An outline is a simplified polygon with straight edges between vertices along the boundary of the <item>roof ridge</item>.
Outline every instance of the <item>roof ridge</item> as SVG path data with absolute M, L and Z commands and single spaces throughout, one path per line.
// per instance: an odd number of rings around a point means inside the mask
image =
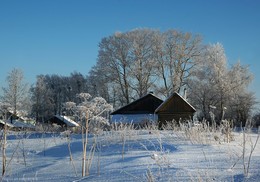
M 111 113 L 112 116 L 114 114 L 112 113 L 118 112 L 118 111 L 123 109 L 129 106 L 130 105 L 134 104 L 134 103 L 138 102 L 144 98 L 150 95 L 151 95 L 156 98 L 162 101 L 163 103 L 163 100 L 157 96 L 152 93 L 149 93 L 143 96 L 138 99 L 137 99 L 132 102 L 131 102 L 124 106 L 119 108 L 119 109 L 116 110 Z
M 171 94 L 171 96 L 166 99 L 155 111 L 155 113 L 159 111 L 164 104 L 168 102 L 168 100 L 169 100 L 175 95 L 177 95 L 186 103 L 193 109 L 194 109 L 195 112 L 197 110 L 186 100 L 188 99 L 186 99 L 179 94 L 180 93 L 174 92 L 175 93 Z

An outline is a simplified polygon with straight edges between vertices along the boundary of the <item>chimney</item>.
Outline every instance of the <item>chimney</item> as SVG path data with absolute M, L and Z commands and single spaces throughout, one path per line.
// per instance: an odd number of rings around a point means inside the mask
M 187 91 L 185 87 L 184 89 L 184 93 L 183 97 L 186 101 L 187 97 Z

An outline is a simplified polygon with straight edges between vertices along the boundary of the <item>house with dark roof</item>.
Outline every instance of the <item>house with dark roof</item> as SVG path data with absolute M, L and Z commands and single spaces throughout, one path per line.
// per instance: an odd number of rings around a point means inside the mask
M 25 111 L 18 111 L 18 109 L 15 113 L 14 110 L 10 108 L 9 107 L 7 111 L 4 115 L 6 116 L 0 116 L 0 127 L 3 128 L 5 124 L 8 128 L 9 128 L 13 130 L 34 130 L 35 128 L 35 120 L 31 119 L 33 118 L 25 117 L 26 113 Z
M 174 92 L 169 98 L 164 101 L 159 98 L 153 94 L 150 93 L 143 97 L 134 101 L 131 103 L 111 113 L 111 122 L 116 122 L 129 123 L 131 122 L 135 124 L 143 124 L 147 122 L 158 122 L 159 128 L 168 122 L 183 120 L 192 119 L 194 114 L 196 110 L 186 99 L 176 92 Z
M 127 105 L 120 108 L 111 113 L 111 121 L 114 123 L 128 123 L 132 122 L 134 124 L 138 124 L 142 125 L 147 123 L 148 122 L 157 121 L 156 115 L 154 114 L 156 109 L 163 103 L 163 101 L 152 93 L 150 93 L 140 98 Z
M 51 124 L 56 124 L 61 126 L 62 127 L 78 127 L 79 125 L 79 124 L 68 117 L 67 116 L 55 115 L 54 116 L 50 118 L 47 122 Z

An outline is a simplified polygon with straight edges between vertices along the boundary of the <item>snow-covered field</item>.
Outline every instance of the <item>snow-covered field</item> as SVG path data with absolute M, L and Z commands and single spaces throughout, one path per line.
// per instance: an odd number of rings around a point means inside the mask
M 70 138 L 70 144 L 72 155 L 72 160 L 70 160 L 68 145 L 69 141 L 67 137 L 58 133 L 50 133 L 46 134 L 36 133 L 19 134 L 14 132 L 8 134 L 7 149 L 7 168 L 6 175 L 1 179 L 4 181 L 260 181 L 260 142 L 258 142 L 253 152 L 249 167 L 249 173 L 247 177 L 244 177 L 244 165 L 247 166 L 251 148 L 257 137 L 257 133 L 251 133 L 246 136 L 246 144 L 245 157 L 242 156 L 243 152 L 243 134 L 240 132 L 233 132 L 234 140 L 229 143 L 224 142 L 222 136 L 216 133 L 214 134 L 206 133 L 202 134 L 195 130 L 196 135 L 187 137 L 187 133 L 180 131 L 136 130 L 130 130 L 126 131 L 115 131 L 103 132 L 97 136 L 91 135 L 89 137 L 88 154 L 93 143 L 96 138 L 96 148 L 91 167 L 89 176 L 85 177 L 81 177 L 82 150 L 81 134 L 72 134 Z M 0 161 L 2 165 L 2 157 Z

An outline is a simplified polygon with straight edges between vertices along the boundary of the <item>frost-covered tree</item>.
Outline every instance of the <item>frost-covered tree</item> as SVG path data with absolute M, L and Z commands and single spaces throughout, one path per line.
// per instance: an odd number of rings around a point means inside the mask
M 7 77 L 6 78 L 7 87 L 2 87 L 3 93 L 2 97 L 1 95 L 1 100 L 2 102 L 7 104 L 10 105 L 10 109 L 12 110 L 14 115 L 18 114 L 17 113 L 17 111 L 26 111 L 23 113 L 28 113 L 30 110 L 31 106 L 30 99 L 29 88 L 28 84 L 24 81 L 24 78 L 23 71 L 15 68 L 9 72 Z
M 155 60 L 155 71 L 157 80 L 155 87 L 155 92 L 156 92 L 161 95 L 162 95 L 167 98 L 168 97 L 169 97 L 172 92 L 172 88 L 173 88 L 170 83 L 171 83 L 171 75 L 170 77 L 171 72 L 169 70 L 170 66 L 167 62 L 166 57 L 166 51 L 165 47 L 166 39 L 167 38 L 164 34 L 160 32 L 156 32 L 155 36 L 154 37 L 155 41 L 153 47 L 153 56 Z
M 181 87 L 185 85 L 186 79 L 190 76 L 190 72 L 194 65 L 196 65 L 196 58 L 200 55 L 201 47 L 201 37 L 197 35 L 193 35 L 190 33 L 181 32 L 173 30 L 169 30 L 171 31 L 166 32 L 164 36 L 166 36 L 165 48 L 166 58 L 166 64 L 168 68 L 170 75 L 170 83 L 173 91 L 181 92 L 180 91 Z
M 110 103 L 114 103 L 112 104 L 115 105 L 115 99 L 113 96 L 113 87 L 114 87 L 113 83 L 111 83 L 109 79 L 106 75 L 107 74 L 103 74 L 104 72 L 103 67 L 100 67 L 95 65 L 95 66 L 92 67 L 86 79 L 87 80 L 88 90 L 90 94 L 94 97 L 102 97 Z
M 54 105 L 51 98 L 51 90 L 48 88 L 46 80 L 44 75 L 38 75 L 37 78 L 36 85 L 31 88 L 32 96 L 33 107 L 32 108 L 32 112 L 35 117 L 36 121 L 43 122 L 47 119 L 51 117 L 53 115 Z
M 67 89 L 67 80 L 64 79 L 64 77 L 55 74 L 53 75 L 45 75 L 45 80 L 47 87 L 49 91 L 49 99 L 54 106 L 52 111 L 53 115 L 56 114 L 61 114 L 62 106 L 63 103 L 67 101 L 66 98 L 65 90 Z
M 153 49 L 152 49 L 154 45 L 156 40 L 155 37 L 156 33 L 154 30 L 146 29 L 139 29 L 128 32 L 129 36 L 129 41 L 131 45 L 131 48 L 129 53 L 130 65 L 129 63 L 130 71 L 130 72 L 128 76 L 131 77 L 131 82 L 130 86 L 135 93 L 137 94 L 137 98 L 139 98 L 145 95 L 154 87 L 156 79 L 155 74 L 155 64 L 156 64 L 153 53 Z
M 130 65 L 129 67 L 130 62 L 129 58 L 130 44 L 128 34 L 118 32 L 113 35 L 106 37 L 102 39 L 99 45 L 99 50 L 97 66 L 103 69 L 102 75 L 103 74 L 105 74 L 108 79 L 116 86 L 124 104 L 130 103 L 131 97 L 130 91 L 131 93 L 130 86 L 130 80 L 131 80 L 129 76 L 130 72 Z
M 86 77 L 80 73 L 73 71 L 75 72 L 71 73 L 69 77 L 63 77 L 63 80 L 66 80 L 66 84 L 64 86 L 64 91 L 66 96 L 68 100 L 73 101 L 76 99 L 76 95 L 83 92 L 88 92 L 88 87 Z
M 7 146 L 7 126 L 6 122 L 7 118 L 7 112 L 11 112 L 15 117 L 18 113 L 19 110 L 19 116 L 26 116 L 30 110 L 29 88 L 27 83 L 24 82 L 24 76 L 22 70 L 14 68 L 11 72 L 8 73 L 7 79 L 6 77 L 7 86 L 2 88 L 3 90 L 3 94 L 1 97 L 0 110 L 4 116 L 5 125 L 2 134 L 2 140 L 1 144 L 2 156 L 2 176 L 4 176 L 6 172 L 7 162 L 6 152 Z
M 194 66 L 198 64 L 199 57 L 201 53 L 202 46 L 201 41 L 201 36 L 192 34 L 187 32 L 183 32 L 175 30 L 170 30 L 159 35 L 157 35 L 157 40 L 154 47 L 154 55 L 157 61 L 157 67 L 158 75 L 162 83 L 159 89 L 167 98 L 173 91 L 180 92 L 183 87 L 187 84 L 187 78 L 191 77 L 191 72 Z
M 251 109 L 254 104 L 254 98 L 252 94 L 248 92 L 247 88 L 252 80 L 252 75 L 249 71 L 247 66 L 243 66 L 238 63 L 228 69 L 227 60 L 223 45 L 218 43 L 216 44 L 210 45 L 205 49 L 201 58 L 201 62 L 199 66 L 194 70 L 192 74 L 194 75 L 189 81 L 189 85 L 191 94 L 191 98 L 192 102 L 201 112 L 200 117 L 208 119 L 210 118 L 209 112 L 213 112 L 215 115 L 218 122 L 225 117 L 236 120 L 237 122 L 241 122 L 242 116 L 245 121 L 249 115 Z M 217 108 L 213 111 L 210 106 L 214 106 Z
M 147 29 L 136 29 L 125 33 L 118 32 L 108 37 L 103 38 L 99 46 L 98 63 L 97 61 L 96 69 L 103 71 L 98 73 L 104 74 L 108 82 L 112 84 L 112 96 L 116 91 L 117 98 L 121 103 L 121 105 L 127 104 L 133 100 L 143 96 L 152 90 L 167 97 L 175 91 L 180 92 L 183 87 L 186 83 L 187 78 L 190 77 L 191 70 L 197 63 L 197 58 L 200 54 L 201 47 L 201 36 L 174 30 L 170 30 L 164 33 L 157 30 Z
M 227 73 L 228 73 L 227 66 L 227 61 L 223 46 L 218 43 L 213 45 L 207 46 L 206 48 L 201 56 L 201 60 L 200 64 L 193 72 L 194 77 L 189 81 L 189 85 L 191 89 L 191 95 L 192 101 L 202 113 L 201 117 L 208 119 L 210 118 L 209 114 L 210 110 L 210 106 L 218 106 L 218 113 L 214 113 L 218 116 L 221 116 L 221 111 L 225 104 L 226 98 L 228 92 L 228 88 Z
M 52 75 L 38 75 L 37 78 L 36 84 L 32 86 L 31 90 L 32 94 L 32 99 L 34 107 L 33 108 L 33 113 L 37 119 L 37 121 L 43 121 L 47 119 L 56 114 L 61 114 L 63 108 L 62 104 L 65 102 L 72 101 L 76 102 L 76 95 L 82 92 L 86 92 L 88 90 L 87 85 L 87 81 L 85 77 L 81 74 L 77 72 L 73 72 L 70 76 L 62 76 L 54 74 Z
M 247 120 L 251 117 L 251 113 L 254 108 L 254 106 L 257 102 L 255 97 L 253 93 L 248 91 L 249 84 L 251 83 L 253 79 L 253 74 L 249 71 L 249 67 L 246 65 L 242 65 L 239 61 L 231 67 L 229 71 L 227 76 L 229 80 L 228 85 L 229 88 L 228 101 L 229 110 L 227 110 L 227 114 L 228 114 L 230 118 L 234 119 L 236 125 L 239 126 L 242 124 L 244 126 Z

